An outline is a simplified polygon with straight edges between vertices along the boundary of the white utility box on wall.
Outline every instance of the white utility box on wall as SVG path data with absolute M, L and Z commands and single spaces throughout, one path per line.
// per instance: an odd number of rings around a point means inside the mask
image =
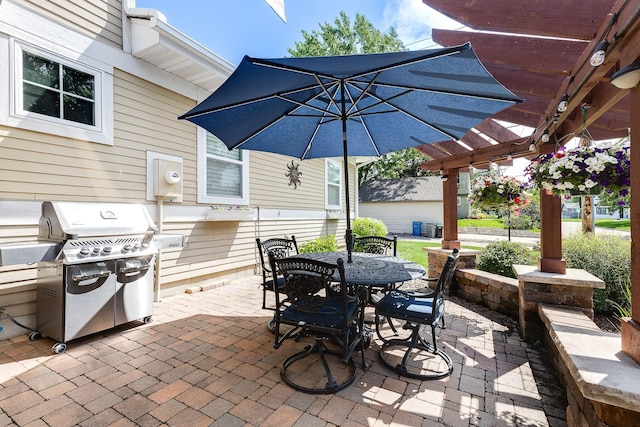
M 177 199 L 174 201 L 182 200 L 183 192 L 183 178 L 182 171 L 183 167 L 182 162 L 168 160 L 164 159 L 156 158 L 154 162 L 155 164 L 154 195 L 157 197 L 172 199 Z

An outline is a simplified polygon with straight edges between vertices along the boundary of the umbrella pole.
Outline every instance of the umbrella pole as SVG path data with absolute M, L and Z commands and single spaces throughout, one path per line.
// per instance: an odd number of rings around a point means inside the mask
M 345 236 L 348 256 L 347 263 L 352 263 L 352 254 L 354 243 L 354 236 L 351 228 L 350 209 L 349 175 L 348 170 L 348 155 L 346 114 L 345 107 L 344 82 L 342 82 L 341 87 L 342 119 L 341 117 L 342 125 L 343 151 L 343 158 L 345 182 L 346 198 L 346 218 L 347 224 Z

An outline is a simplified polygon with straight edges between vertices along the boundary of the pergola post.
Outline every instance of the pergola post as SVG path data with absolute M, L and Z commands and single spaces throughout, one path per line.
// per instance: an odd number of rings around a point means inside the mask
M 540 223 L 541 255 L 538 261 L 538 268 L 540 272 L 566 274 L 566 262 L 562 257 L 562 228 L 561 201 L 559 197 L 547 194 L 545 191 L 540 191 L 540 211 L 541 218 Z
M 631 269 L 632 318 L 621 319 L 622 350 L 640 365 L 640 266 L 632 261 Z M 635 150 L 631 148 L 631 191 L 630 212 L 631 234 L 631 260 L 640 260 L 640 149 Z M 640 125 L 638 121 L 640 117 L 640 89 L 636 87 L 630 90 L 630 117 L 631 129 L 630 140 L 631 146 L 636 141 L 640 141 Z
M 458 184 L 458 180 L 459 168 L 442 171 L 449 178 L 443 182 L 443 232 L 442 249 L 460 249 L 460 242 L 458 238 L 458 214 L 457 210 Z

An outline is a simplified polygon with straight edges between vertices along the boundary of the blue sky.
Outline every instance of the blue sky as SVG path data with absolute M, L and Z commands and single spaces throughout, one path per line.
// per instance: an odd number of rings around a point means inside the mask
M 319 23 L 332 23 L 343 9 L 353 21 L 356 13 L 361 13 L 379 30 L 386 32 L 393 26 L 407 47 L 413 49 L 435 47 L 430 39 L 431 27 L 442 28 L 460 28 L 459 24 L 437 13 L 418 0 L 285 0 L 286 24 L 264 0 L 136 0 L 136 7 L 157 9 L 165 15 L 169 24 L 234 65 L 238 65 L 245 54 L 256 57 L 277 57 L 288 56 L 287 49 L 294 47 L 296 41 L 302 41 L 302 30 L 311 31 L 319 29 Z

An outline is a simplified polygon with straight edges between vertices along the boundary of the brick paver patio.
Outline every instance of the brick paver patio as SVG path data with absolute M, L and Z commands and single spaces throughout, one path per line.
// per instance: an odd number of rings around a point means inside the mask
M 279 371 L 282 360 L 301 347 L 301 343 L 289 342 L 277 350 L 273 350 L 273 336 L 265 326 L 272 313 L 261 309 L 261 293 L 257 276 L 204 292 L 167 298 L 156 305 L 153 324 L 145 325 L 136 322 L 128 329 L 116 329 L 70 342 L 65 353 L 53 355 L 50 348 L 55 343 L 47 338 L 31 343 L 26 335 L 0 342 L 0 426 L 134 426 L 278 426 L 565 426 L 566 403 L 553 371 L 537 350 L 525 344 L 519 337 L 516 322 L 485 308 L 452 298 L 447 305 L 447 329 L 440 330 L 440 342 L 454 361 L 454 375 L 439 381 L 419 381 L 400 377 L 386 368 L 378 361 L 376 341 L 365 353 L 372 366 L 364 373 L 359 366 L 356 383 L 338 394 L 315 396 L 294 391 L 281 381 Z

